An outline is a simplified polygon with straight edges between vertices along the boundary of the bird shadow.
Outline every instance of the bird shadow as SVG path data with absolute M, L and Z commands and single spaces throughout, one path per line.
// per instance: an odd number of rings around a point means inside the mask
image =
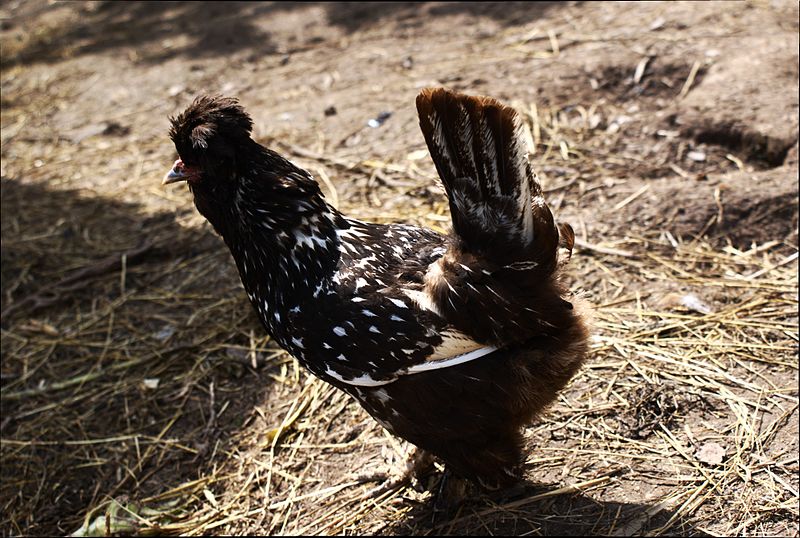
M 189 227 L 177 222 L 188 211 L 150 211 L 141 206 L 73 189 L 52 188 L 44 182 L 3 177 L 0 181 L 2 228 L 0 303 L 2 310 L 2 375 L 0 379 L 0 449 L 3 479 L 0 483 L 0 503 L 4 508 L 3 534 L 61 535 L 76 530 L 88 509 L 132 490 L 139 499 L 214 475 L 222 454 L 238 449 L 236 433 L 262 420 L 255 407 L 270 405 L 274 374 L 280 367 L 262 360 L 261 345 L 255 355 L 251 354 L 252 336 L 264 333 L 243 292 L 224 244 L 207 226 Z
M 512 488 L 488 494 L 477 494 L 457 503 L 443 504 L 435 493 L 405 513 L 405 517 L 383 528 L 381 533 L 403 535 L 483 535 L 603 536 L 614 535 L 626 536 L 645 534 L 661 529 L 682 535 L 707 536 L 689 517 L 678 514 L 673 510 L 646 503 L 606 501 L 601 500 L 602 493 L 594 495 L 577 491 L 561 492 L 559 487 L 540 484 L 527 480 Z

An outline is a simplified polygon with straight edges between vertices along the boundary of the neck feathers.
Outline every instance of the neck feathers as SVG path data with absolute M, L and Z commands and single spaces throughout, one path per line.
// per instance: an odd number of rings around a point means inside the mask
M 285 312 L 297 306 L 306 298 L 319 292 L 334 272 L 339 260 L 339 239 L 335 230 L 349 227 L 344 218 L 333 208 L 326 203 L 316 183 L 311 176 L 290 164 L 280 172 L 274 171 L 269 174 L 258 168 L 245 169 L 242 173 L 251 175 L 240 180 L 238 189 L 220 226 L 215 225 L 231 251 L 246 291 L 269 331 L 274 335 L 279 331 L 281 318 L 286 319 Z

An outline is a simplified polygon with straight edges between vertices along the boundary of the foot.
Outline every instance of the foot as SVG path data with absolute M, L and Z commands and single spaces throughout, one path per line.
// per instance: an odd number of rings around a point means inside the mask
M 415 447 L 402 468 L 392 473 L 382 473 L 363 478 L 363 481 L 384 481 L 380 485 L 368 491 L 362 496 L 362 500 L 373 498 L 377 498 L 388 492 L 419 481 L 426 472 L 430 469 L 433 464 L 434 459 L 432 455 L 422 449 Z
M 463 501 L 470 495 L 473 485 L 469 480 L 455 475 L 447 468 L 445 468 L 434 500 L 433 509 L 435 518 L 437 513 L 448 513 L 460 506 Z

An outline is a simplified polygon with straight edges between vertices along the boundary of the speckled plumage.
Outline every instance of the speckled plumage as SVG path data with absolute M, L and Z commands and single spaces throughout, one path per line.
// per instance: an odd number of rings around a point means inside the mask
M 276 341 L 316 375 L 353 395 L 385 428 L 440 457 L 458 474 L 496 485 L 513 477 L 522 458 L 520 429 L 555 396 L 584 360 L 587 350 L 585 325 L 572 297 L 558 280 L 558 246 L 572 250 L 571 228 L 555 224 L 527 158 L 515 112 L 495 101 L 437 89 L 423 91 L 416 101 L 423 133 L 448 195 L 455 230 L 448 236 L 410 225 L 367 223 L 347 218 L 327 204 L 311 175 L 250 139 L 251 120 L 234 99 L 202 96 L 172 122 L 170 134 L 181 157 L 165 181 L 187 180 L 199 210 L 223 238 L 233 255 L 246 292 L 266 329 Z

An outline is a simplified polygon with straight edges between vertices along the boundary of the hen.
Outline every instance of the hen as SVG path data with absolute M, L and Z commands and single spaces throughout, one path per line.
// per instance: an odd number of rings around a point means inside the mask
M 523 457 L 522 430 L 571 378 L 587 356 L 587 325 L 579 302 L 559 279 L 559 253 L 571 253 L 574 237 L 569 225 L 556 225 L 528 160 L 519 117 L 514 110 L 490 98 L 468 96 L 441 88 L 423 90 L 416 99 L 421 128 L 449 200 L 453 228 L 448 236 L 412 225 L 368 223 L 345 217 L 327 203 L 312 175 L 251 139 L 252 120 L 234 98 L 201 96 L 171 122 L 170 136 L 180 157 L 163 182 L 187 181 L 197 207 L 229 246 L 248 296 L 267 332 L 312 373 L 352 395 L 388 431 L 439 457 L 454 474 L 492 486 L 507 485 L 517 477 Z

